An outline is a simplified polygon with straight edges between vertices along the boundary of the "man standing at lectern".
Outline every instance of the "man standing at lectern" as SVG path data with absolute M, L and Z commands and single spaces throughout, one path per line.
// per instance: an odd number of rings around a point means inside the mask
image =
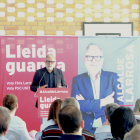
M 119 78 L 116 73 L 102 70 L 103 60 L 104 62 L 103 52 L 101 48 L 98 45 L 94 44 L 89 44 L 86 50 L 85 56 L 84 59 L 85 65 L 87 69 L 87 72 L 79 75 L 73 78 L 72 87 L 72 91 L 71 96 L 75 98 L 79 101 L 80 107 L 80 109 L 82 113 L 83 119 L 85 122 L 85 128 L 93 133 L 94 133 L 96 128 L 102 126 L 102 125 L 105 121 L 104 111 L 107 104 L 115 102 L 118 104 L 123 104 L 123 96 L 121 88 L 121 84 L 116 80 Z
M 37 88 L 58 88 L 67 87 L 64 76 L 62 72 L 63 71 L 57 68 L 54 68 L 56 63 L 56 59 L 55 58 L 52 54 L 48 54 L 46 57 L 46 62 L 45 60 L 46 67 L 45 67 L 41 69 L 37 70 L 34 76 L 33 81 L 30 87 L 31 91 L 36 92 L 37 90 Z M 38 107 L 38 103 L 36 101 L 36 107 Z

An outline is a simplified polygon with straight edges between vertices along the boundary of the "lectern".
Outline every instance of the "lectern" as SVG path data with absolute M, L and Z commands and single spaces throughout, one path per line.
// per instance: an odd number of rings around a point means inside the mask
M 41 118 L 48 118 L 49 109 L 51 105 L 52 102 L 57 99 L 61 99 L 63 100 L 68 97 L 70 97 L 70 92 L 69 88 L 39 88 L 38 91 L 38 117 Z

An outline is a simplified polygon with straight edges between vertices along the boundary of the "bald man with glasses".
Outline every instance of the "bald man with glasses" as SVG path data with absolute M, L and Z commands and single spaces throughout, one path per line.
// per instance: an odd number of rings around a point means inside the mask
M 117 88 L 118 84 L 120 87 L 120 83 L 116 80 L 119 78 L 116 73 L 102 70 L 102 66 L 104 61 L 103 52 L 101 48 L 97 45 L 95 44 L 89 44 L 86 50 L 84 61 L 87 71 L 88 72 L 79 75 L 73 78 L 72 87 L 72 91 L 71 96 L 75 98 L 79 101 L 80 107 L 80 109 L 82 113 L 83 119 L 85 122 L 85 128 L 93 133 L 95 132 L 96 128 L 102 126 L 102 125 L 105 121 L 104 111 L 107 104 L 112 103 L 123 104 L 122 98 L 119 97 L 122 96 L 122 90 Z

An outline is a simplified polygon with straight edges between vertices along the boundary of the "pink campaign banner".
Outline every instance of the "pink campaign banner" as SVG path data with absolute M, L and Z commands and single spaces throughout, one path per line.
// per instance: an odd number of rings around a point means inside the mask
M 57 37 L 45 36 L 41 37 L 37 36 L 1 36 L 0 39 L 0 60 L 1 58 L 0 65 L 1 65 L 0 72 L 0 102 L 2 106 L 2 101 L 3 97 L 7 94 L 13 93 L 14 94 L 18 97 L 18 101 L 19 107 L 16 113 L 16 115 L 22 118 L 26 123 L 27 127 L 29 131 L 33 129 L 39 131 L 41 122 L 40 118 L 38 118 L 38 111 L 36 107 L 35 109 L 35 105 L 37 98 L 38 97 L 34 97 L 35 93 L 31 91 L 30 90 L 30 85 L 32 81 L 34 75 L 37 69 L 39 69 L 43 67 L 45 67 L 45 58 L 48 53 L 52 53 L 56 58 L 56 66 L 54 67 L 61 69 L 63 72 L 65 79 L 66 82 L 71 91 L 72 78 L 78 74 L 78 37 Z
M 48 118 L 49 109 L 51 105 L 51 103 L 57 99 L 61 99 L 63 100 L 70 96 L 71 92 L 70 94 L 70 89 L 68 88 L 45 88 L 41 89 L 42 88 L 38 89 L 38 117 L 41 118 Z

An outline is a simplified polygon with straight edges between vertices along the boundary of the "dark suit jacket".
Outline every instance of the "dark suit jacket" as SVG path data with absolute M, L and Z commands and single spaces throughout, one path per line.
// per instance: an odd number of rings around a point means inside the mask
M 75 98 L 77 97 L 75 96 L 81 94 L 84 98 L 86 100 L 79 100 L 80 107 L 81 113 L 82 111 L 83 118 L 85 122 L 85 129 L 89 130 L 89 131 L 94 132 L 94 130 L 92 131 L 92 128 L 94 117 L 97 119 L 97 118 L 101 117 L 103 123 L 105 122 L 104 111 L 105 107 L 101 107 L 100 109 L 100 99 L 104 98 L 109 95 L 112 94 L 113 90 L 115 93 L 114 98 L 116 103 L 120 104 L 124 104 L 123 103 L 119 97 L 123 95 L 119 95 L 118 93 L 122 93 L 122 90 L 118 89 L 117 86 L 119 84 L 121 84 L 116 80 L 119 78 L 116 73 L 105 71 L 102 70 L 101 72 L 100 83 L 100 98 L 98 99 L 94 99 L 94 96 L 92 88 L 92 84 L 88 75 L 88 73 L 84 73 L 73 78 L 72 87 L 72 91 L 71 96 Z
M 34 76 L 33 81 L 30 87 L 31 91 L 36 92 L 39 85 L 39 81 L 40 82 L 40 86 L 42 86 L 48 83 L 47 80 L 46 76 L 47 76 L 46 70 L 47 70 L 45 66 L 44 68 L 37 70 Z M 67 87 L 64 76 L 62 72 L 63 71 L 57 68 L 54 68 L 54 75 L 55 87 L 56 89 L 57 85 L 61 83 L 61 84 L 63 87 Z M 42 78 L 43 74 L 45 73 L 44 77 L 43 78 Z M 36 107 L 38 107 L 38 105 L 36 102 Z M 41 77 L 42 79 L 41 81 Z

